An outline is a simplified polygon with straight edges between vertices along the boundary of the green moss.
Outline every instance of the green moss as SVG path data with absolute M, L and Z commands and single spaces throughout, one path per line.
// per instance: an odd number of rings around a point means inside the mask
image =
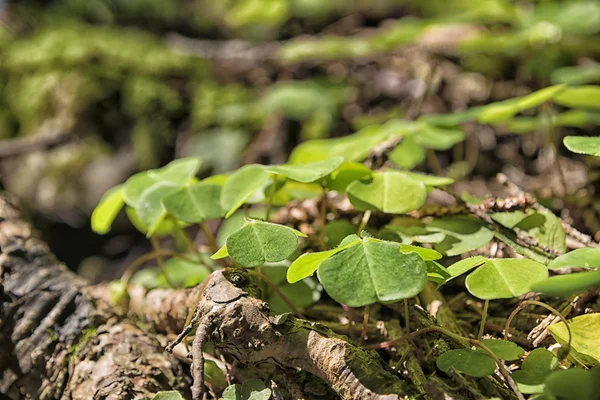
M 82 331 L 82 335 L 80 337 L 79 341 L 68 349 L 69 358 L 74 359 L 77 355 L 81 347 L 82 346 L 96 336 L 97 330 L 95 327 L 88 327 Z

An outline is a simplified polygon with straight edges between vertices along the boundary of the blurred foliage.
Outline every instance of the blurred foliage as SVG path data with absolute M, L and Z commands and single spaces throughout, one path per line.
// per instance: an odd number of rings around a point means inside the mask
M 442 156 L 442 167 L 452 160 L 447 173 L 459 179 L 481 166 L 473 152 L 472 133 L 456 133 L 475 120 L 484 104 L 526 95 L 551 84 L 592 85 L 600 82 L 600 3 L 588 0 L 552 1 L 501 0 L 355 0 L 227 0 L 223 1 L 193 0 L 51 0 L 7 1 L 0 12 L 0 139 L 68 132 L 79 138 L 68 147 L 78 161 L 79 176 L 40 186 L 52 172 L 68 176 L 73 163 L 58 162 L 52 155 L 24 155 L 5 176 L 3 184 L 41 209 L 67 219 L 65 213 L 88 213 L 104 191 L 136 171 L 162 166 L 175 156 L 201 156 L 205 161 L 202 173 L 225 173 L 245 162 L 283 162 L 299 141 L 344 136 L 374 125 L 420 133 L 404 140 L 389 156 L 399 167 L 440 170 L 432 164 L 432 153 L 452 149 L 453 157 Z M 547 130 L 549 126 L 588 130 L 599 122 L 599 113 L 587 107 L 566 110 L 556 105 L 550 110 L 526 110 L 494 127 L 504 133 L 520 134 Z

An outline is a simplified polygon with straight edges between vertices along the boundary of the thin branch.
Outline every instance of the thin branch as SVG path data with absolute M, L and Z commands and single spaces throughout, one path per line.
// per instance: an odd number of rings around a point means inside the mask
M 48 134 L 29 136 L 14 139 L 0 140 L 0 159 L 17 156 L 23 154 L 47 148 L 51 148 L 65 143 L 70 141 L 75 137 L 70 133 L 64 133 L 53 134 L 51 135 Z

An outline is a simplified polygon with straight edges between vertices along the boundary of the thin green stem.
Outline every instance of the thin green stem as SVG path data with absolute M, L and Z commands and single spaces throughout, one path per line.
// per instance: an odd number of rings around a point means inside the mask
M 363 215 L 362 219 L 357 231 L 358 235 L 362 234 L 361 233 L 366 227 L 368 223 L 371 216 L 371 210 L 367 210 Z
M 166 282 L 169 286 L 170 287 L 174 287 L 177 286 L 173 284 L 170 280 L 168 274 L 167 274 L 164 266 L 163 257 L 160 253 L 161 249 L 160 244 L 158 240 L 155 236 L 151 236 L 150 241 L 154 251 L 154 253 L 158 254 L 158 256 L 156 257 L 160 272 L 164 277 Z
M 509 332 L 510 325 L 515 316 L 523 309 L 528 305 L 536 305 L 544 308 L 548 310 L 552 313 L 560 318 L 565 325 L 568 333 L 567 349 L 571 349 L 571 343 L 572 335 L 570 327 L 564 315 L 557 310 L 551 306 L 545 303 L 539 301 L 533 300 L 524 301 L 511 313 L 506 322 L 504 335 L 504 339 L 507 340 Z
M 271 175 L 272 183 L 271 188 L 267 202 L 267 206 L 265 220 L 269 221 L 272 208 L 273 199 L 276 191 L 277 181 L 277 177 L 276 173 Z
M 148 261 L 152 260 L 159 257 L 172 257 L 181 259 L 192 263 L 197 262 L 193 260 L 169 250 L 165 249 L 161 249 L 161 250 L 148 253 L 143 255 L 139 257 L 130 264 L 122 276 L 120 280 L 128 284 L 132 277 L 142 265 Z
M 212 231 L 208 226 L 205 220 L 199 224 L 207 242 L 208 243 L 210 248 L 213 253 L 217 251 L 218 250 L 218 246 L 216 240 L 216 239 Z
M 325 229 L 327 217 L 327 192 L 325 187 L 323 185 L 322 190 L 322 194 L 320 206 L 320 226 L 319 237 L 319 242 L 323 250 L 327 250 L 327 245 L 325 241 Z
M 483 335 L 485 327 L 489 305 L 489 299 L 484 300 L 484 304 L 481 321 L 479 330 L 478 335 L 478 340 L 482 340 Z

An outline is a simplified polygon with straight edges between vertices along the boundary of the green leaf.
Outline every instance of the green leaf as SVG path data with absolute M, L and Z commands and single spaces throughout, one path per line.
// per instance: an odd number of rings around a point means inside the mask
M 153 185 L 140 196 L 136 209 L 137 213 L 141 220 L 148 229 L 146 236 L 149 237 L 153 235 L 157 230 L 167 213 L 162 204 L 162 199 L 167 196 L 173 193 L 178 189 L 177 187 L 165 182 L 158 182 L 157 184 Z
M 533 212 L 526 213 L 522 211 L 518 210 L 517 211 L 505 212 L 500 212 L 491 214 L 491 218 L 495 221 L 508 228 L 512 229 L 529 215 L 531 215 Z
M 583 86 L 572 87 L 568 88 L 554 98 L 554 102 L 563 106 L 575 108 L 600 109 L 600 86 L 585 85 Z
M 266 166 L 265 170 L 272 173 L 279 174 L 296 181 L 304 183 L 308 183 L 316 181 L 328 175 L 339 167 L 345 159 L 339 155 L 331 158 L 304 164 L 287 164 L 275 166 Z
M 542 246 L 546 246 L 559 252 L 562 253 L 566 252 L 566 235 L 562 227 L 561 221 L 551 211 L 541 210 L 543 211 L 538 211 L 526 217 L 514 227 L 515 230 L 523 232 L 527 235 L 534 238 Z
M 469 349 L 458 349 L 448 351 L 440 355 L 436 361 L 436 365 L 442 372 L 450 373 L 453 369 L 473 377 L 484 377 L 493 374 L 496 369 L 496 364 L 493 358 L 486 354 Z
M 466 284 L 467 288 L 472 295 L 481 299 L 489 299 L 512 298 L 519 296 L 531 290 L 531 285 L 546 278 L 548 274 L 547 268 L 542 264 L 532 260 L 526 259 L 491 259 L 469 275 L 466 279 Z
M 434 261 L 426 261 L 427 273 L 427 278 L 431 281 L 438 284 L 438 285 L 442 285 L 448 281 L 452 277 L 448 271 L 445 267 L 438 263 Z
M 350 247 L 360 243 L 360 239 L 355 235 L 349 235 L 346 239 L 340 245 L 340 246 L 334 249 L 326 251 L 311 253 L 305 253 L 294 261 L 290 266 L 287 273 L 287 280 L 291 283 L 297 282 L 312 275 L 317 270 L 321 264 L 323 262 L 332 256 Z
M 133 208 L 136 208 L 138 203 L 139 199 L 145 191 L 149 190 L 154 185 L 160 184 L 159 182 L 148 176 L 148 172 L 146 171 L 134 175 L 129 178 L 124 184 L 123 193 L 123 198 L 126 204 Z
M 487 257 L 479 256 L 473 256 L 475 257 L 470 257 L 459 261 L 451 265 L 447 269 L 451 276 L 453 278 L 457 277 L 473 269 L 482 265 L 488 261 Z
M 288 258 L 297 250 L 298 244 L 298 237 L 294 229 L 282 225 L 274 224 L 256 220 L 248 219 L 243 227 L 229 236 L 226 241 L 226 245 L 227 251 L 231 259 L 242 266 L 249 267 L 261 265 L 267 262 L 277 262 Z
M 369 126 L 354 134 L 339 138 L 311 140 L 302 143 L 294 148 L 288 161 L 292 164 L 300 164 L 323 160 L 337 156 L 343 156 L 346 161 L 360 161 L 366 158 L 369 154 L 372 148 L 391 137 L 392 133 L 382 130 L 380 126 Z
M 227 211 L 225 217 L 228 218 L 256 192 L 266 184 L 270 176 L 269 172 L 264 170 L 264 166 L 256 164 L 249 164 L 239 169 L 231 175 L 222 188 L 221 197 L 221 203 L 223 210 Z
M 426 224 L 419 220 L 411 217 L 403 216 L 398 216 L 393 219 L 391 224 L 386 225 L 382 231 L 380 231 L 380 235 L 387 233 L 393 233 L 399 237 L 400 237 L 403 243 L 410 244 L 414 242 L 425 243 L 438 243 L 444 240 L 446 235 L 441 232 L 431 231 L 428 229 Z
M 242 385 L 238 384 L 234 384 L 227 387 L 223 392 L 222 396 L 220 400 L 243 400 L 242 397 Z
M 540 250 L 530 247 L 521 245 L 518 241 L 516 235 L 513 231 L 509 231 L 505 233 L 498 231 L 494 232 L 494 234 L 497 238 L 503 242 L 508 245 L 513 249 L 519 254 L 527 257 L 531 259 L 544 264 L 548 264 L 554 257 L 545 253 Z
M 227 384 L 225 376 L 223 372 L 217 365 L 214 361 L 210 360 L 204 360 L 204 372 L 205 382 L 212 386 L 214 388 L 221 390 L 226 388 Z
M 566 86 L 561 84 L 545 88 L 520 98 L 506 100 L 501 102 L 495 103 L 482 107 L 477 119 L 479 123 L 486 124 L 495 123 L 505 121 L 510 119 L 516 114 L 526 109 L 538 106 L 550 100 L 555 99 L 559 93 L 565 90 Z
M 561 221 L 550 211 L 543 210 L 539 211 L 531 211 L 527 213 L 520 211 L 504 212 L 491 214 L 491 218 L 502 225 L 517 232 L 533 238 L 542 246 L 548 247 L 562 253 L 566 251 L 566 235 L 562 227 Z M 529 254 L 523 254 L 540 261 L 546 262 L 546 260 L 538 260 Z
M 405 244 L 400 244 L 400 251 L 405 254 L 407 253 L 414 252 L 418 254 L 424 261 L 428 261 L 437 260 L 442 258 L 442 254 L 434 250 L 418 246 L 409 245 Z
M 91 217 L 91 225 L 94 232 L 101 234 L 107 233 L 110 229 L 114 220 L 124 205 L 123 194 L 123 185 L 117 185 L 106 192 L 94 210 Z
M 397 171 L 387 171 L 380 173 L 375 173 L 371 179 L 360 181 L 355 181 L 348 186 L 347 190 L 349 198 L 354 207 L 359 210 L 380 210 L 386 213 L 393 213 L 400 214 L 415 210 L 424 204 L 427 193 L 425 185 L 408 177 L 401 172 Z
M 445 255 L 450 256 L 459 255 L 479 248 L 486 244 L 493 239 L 494 232 L 487 228 L 482 221 L 474 217 L 468 216 L 453 216 L 444 218 L 437 218 L 427 225 L 427 230 L 435 232 L 440 232 L 446 235 L 442 241 L 434 245 L 435 249 Z
M 589 83 L 600 82 L 600 64 L 594 63 L 590 63 L 592 64 L 573 67 L 564 67 L 553 70 L 551 76 L 551 81 L 554 83 L 563 83 L 571 85 L 579 85 Z
M 526 394 L 539 393 L 543 392 L 544 382 L 545 378 L 558 366 L 558 360 L 553 353 L 543 348 L 536 348 L 527 357 L 519 370 L 513 372 L 512 376 L 521 392 Z
M 402 172 L 407 176 L 423 183 L 427 186 L 431 187 L 435 187 L 444 186 L 454 183 L 454 180 L 450 178 L 424 174 L 412 172 Z
M 206 220 L 220 218 L 222 214 L 220 199 L 221 189 L 220 185 L 201 183 L 183 187 L 166 196 L 162 200 L 162 204 L 167 212 L 171 215 L 180 220 L 191 223 L 198 223 Z
M 211 259 L 215 260 L 224 258 L 228 256 L 230 256 L 229 255 L 226 244 L 225 246 L 224 244 L 220 249 L 211 256 Z
M 418 133 L 415 137 L 418 144 L 426 148 L 437 150 L 447 150 L 451 148 L 456 144 L 462 142 L 465 138 L 465 133 L 461 130 L 440 128 L 429 124 L 423 121 L 418 121 L 416 124 L 416 129 Z
M 417 138 L 413 136 L 403 138 L 401 143 L 396 146 L 389 154 L 388 156 L 391 161 L 400 167 L 406 169 L 413 169 L 424 161 L 426 156 L 425 151 L 419 143 Z
M 600 137 L 594 137 L 572 136 L 568 136 L 563 139 L 564 145 L 571 151 L 580 154 L 592 155 L 595 156 L 600 157 Z
M 326 186 L 328 189 L 340 192 L 344 192 L 349 184 L 355 181 L 368 177 L 372 175 L 372 171 L 362 163 L 354 162 L 344 162 L 328 176 Z
M 568 320 L 572 335 L 571 342 L 571 353 L 582 362 L 589 366 L 596 366 L 600 365 L 600 342 L 598 339 L 598 332 L 600 332 L 600 313 L 591 313 L 578 316 Z M 564 322 L 560 321 L 548 327 L 550 332 L 557 342 L 564 346 L 567 342 L 568 338 L 568 333 Z
M 242 400 L 268 400 L 271 396 L 271 390 L 267 388 L 264 383 L 260 380 L 256 379 L 245 381 L 242 385 Z
M 491 350 L 499 359 L 508 361 L 512 361 L 520 359 L 525 353 L 524 349 L 523 349 L 514 343 L 506 340 L 496 339 L 483 339 L 481 343 Z
M 346 249 L 328 258 L 319 265 L 318 276 L 328 294 L 339 303 L 354 307 L 364 306 L 376 302 L 393 302 L 415 296 L 423 289 L 427 279 L 426 265 L 420 256 L 416 253 L 402 254 L 399 250 L 399 244 L 394 242 L 386 242 L 371 238 L 366 238 Z
M 548 269 L 553 269 L 573 267 L 582 267 L 589 268 L 600 267 L 600 248 L 579 248 L 581 249 L 576 249 L 560 256 L 553 260 L 548 265 Z
M 544 383 L 544 395 L 549 399 L 572 400 L 598 400 L 598 393 L 600 393 L 600 368 L 595 368 L 588 370 L 573 368 L 562 370 L 555 371 L 548 375 Z
M 155 230 L 153 236 L 157 237 L 171 234 L 174 230 L 178 229 L 176 224 L 183 228 L 188 225 L 182 221 L 178 221 L 171 219 L 163 219 Z M 130 207 L 126 207 L 125 211 L 127 215 L 131 222 L 137 230 L 144 234 L 148 234 L 148 228 L 144 222 L 142 221 L 137 212 L 134 208 Z
M 583 292 L 600 287 L 600 271 L 594 271 L 592 272 L 580 272 L 554 276 L 538 282 L 534 284 L 531 288 L 533 291 L 542 293 L 547 295 L 565 297 Z
M 186 158 L 176 159 L 162 168 L 148 171 L 148 176 L 156 181 L 164 181 L 179 185 L 185 184 L 193 177 L 194 177 L 200 168 L 201 164 L 201 160 L 196 157 L 188 157 Z
M 153 400 L 184 400 L 184 398 L 179 392 L 175 391 L 163 391 L 156 393 L 152 399 Z

